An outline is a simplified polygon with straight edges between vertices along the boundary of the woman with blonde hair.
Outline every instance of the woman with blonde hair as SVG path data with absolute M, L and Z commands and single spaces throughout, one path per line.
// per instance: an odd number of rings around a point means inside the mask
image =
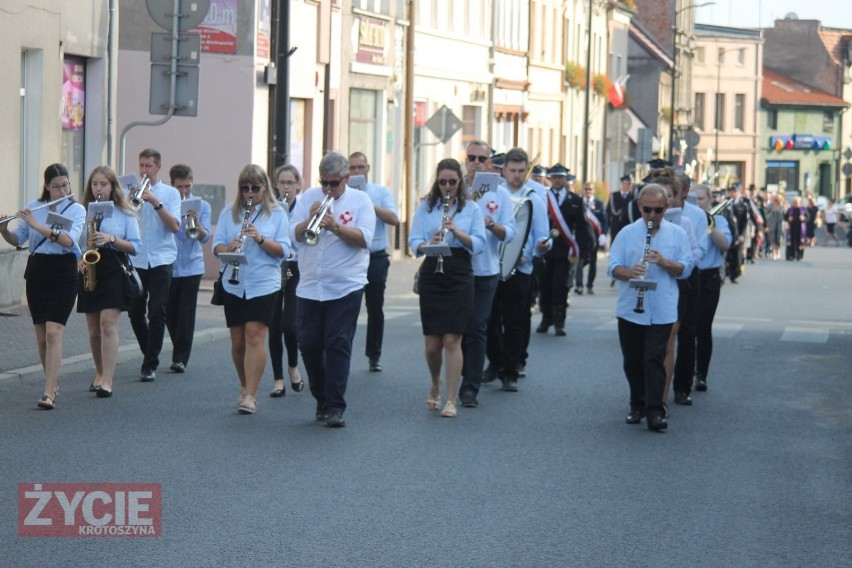
M 251 414 L 256 412 L 258 385 L 266 364 L 266 340 L 269 327 L 272 322 L 281 287 L 281 262 L 290 252 L 288 214 L 275 200 L 266 172 L 259 165 L 249 164 L 243 168 L 238 177 L 238 190 L 233 203 L 225 207 L 220 214 L 213 243 L 213 253 L 218 255 L 238 252 L 244 254 L 246 263 L 236 267 L 223 262 L 221 282 L 226 323 L 230 332 L 232 357 L 241 387 L 237 405 L 238 413 Z

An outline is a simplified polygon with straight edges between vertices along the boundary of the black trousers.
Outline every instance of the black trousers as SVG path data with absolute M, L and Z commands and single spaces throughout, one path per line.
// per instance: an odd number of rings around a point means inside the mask
M 546 257 L 541 277 L 540 288 L 541 297 L 540 304 L 543 322 L 549 323 L 564 324 L 570 277 L 570 266 L 568 258 L 554 258 Z
M 381 251 L 370 255 L 367 277 L 368 281 L 364 289 L 364 293 L 368 319 L 367 324 L 365 354 L 369 359 L 380 359 L 383 340 L 384 322 L 383 303 L 390 262 L 388 252 Z
M 630 406 L 632 410 L 640 410 L 644 409 L 646 416 L 663 415 L 662 400 L 665 383 L 665 369 L 664 365 L 667 343 L 673 324 L 652 325 L 648 326 L 640 325 L 618 318 L 619 339 L 623 356 L 623 367 L 630 389 Z
M 346 409 L 346 403 L 344 398 L 349 376 L 352 345 L 363 295 L 363 289 L 359 289 L 339 299 L 324 301 L 320 301 L 298 298 L 297 319 L 298 339 L 304 365 L 308 375 L 310 390 L 317 402 L 317 409 L 327 413 L 342 412 Z
M 202 275 L 181 277 L 173 277 L 170 284 L 167 308 L 167 316 L 166 325 L 173 345 L 172 362 L 188 364 L 192 347 L 196 317 L 197 299 Z
M 497 276 L 474 276 L 474 304 L 468 329 L 462 340 L 463 362 L 462 380 L 459 392 L 470 391 L 477 395 L 481 386 L 484 364 L 486 356 L 487 331 L 493 302 L 497 288 L 498 280 Z
M 591 254 L 591 258 L 587 264 L 588 268 L 586 284 L 586 288 L 592 289 L 595 281 L 597 269 L 597 255 L 598 247 L 595 247 Z M 583 286 L 583 268 L 584 264 L 581 260 L 575 267 L 575 286 L 580 290 Z
M 692 384 L 695 371 L 696 351 L 696 330 L 701 300 L 699 278 L 699 272 L 696 268 L 688 279 L 678 281 L 680 292 L 680 297 L 684 299 L 685 303 L 677 336 L 676 356 L 673 380 L 673 387 L 675 392 L 691 393 Z
M 529 292 L 530 275 L 518 272 L 507 280 L 498 282 L 489 320 L 486 347 L 486 353 L 491 367 L 500 373 L 501 378 L 517 379 L 517 370 L 522 361 L 524 330 L 525 325 L 528 329 L 530 325 Z
M 147 269 L 137 268 L 144 290 L 143 294 L 131 301 L 128 308 L 128 312 L 133 330 L 143 356 L 142 371 L 155 370 L 159 367 L 159 355 L 161 351 L 166 327 L 166 314 L 172 270 L 172 263 Z
M 283 380 L 285 376 L 283 366 L 284 351 L 286 347 L 288 367 L 298 367 L 298 343 L 295 328 L 297 307 L 296 290 L 299 280 L 298 265 L 294 262 L 289 262 L 283 270 L 289 270 L 291 275 L 280 294 L 272 324 L 269 329 L 268 341 L 269 351 L 273 373 L 273 380 Z
M 720 273 L 718 267 L 699 271 L 699 283 L 701 300 L 698 314 L 696 332 L 696 374 L 706 377 L 708 372 L 713 349 L 712 326 L 720 297 L 721 281 Z

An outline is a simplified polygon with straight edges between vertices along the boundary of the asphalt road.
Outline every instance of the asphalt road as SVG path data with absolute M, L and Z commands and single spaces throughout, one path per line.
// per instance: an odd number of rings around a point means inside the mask
M 482 390 L 479 409 L 461 409 L 457 419 L 443 419 L 425 409 L 428 384 L 416 298 L 400 286 L 389 292 L 383 373 L 369 373 L 363 351 L 364 327 L 359 325 L 349 386 L 346 429 L 330 430 L 313 421 L 314 401 L 307 392 L 270 400 L 271 380 L 268 368 L 256 416 L 239 416 L 234 410 L 237 388 L 227 340 L 214 338 L 196 348 L 187 375 L 160 374 L 152 385 L 136 381 L 139 359 L 120 365 L 112 399 L 97 399 L 86 390 L 92 375 L 86 368 L 64 375 L 57 410 L 46 412 L 34 408 L 41 384 L 0 382 L 0 566 L 500 566 L 852 566 L 852 353 L 852 306 L 848 292 L 852 249 L 814 249 L 799 263 L 765 261 L 749 266 L 739 285 L 725 285 L 716 326 L 716 349 L 707 392 L 694 394 L 694 407 L 673 407 L 668 433 L 657 434 L 623 423 L 628 407 L 613 313 L 615 293 L 601 276 L 596 296 L 573 297 L 566 339 L 533 334 L 528 374 L 517 393 L 502 393 L 491 384 Z M 153 538 L 39 538 L 18 536 L 17 484 L 40 482 L 141 482 L 162 484 L 162 537 Z M 404 260 L 391 268 L 406 287 L 415 264 Z

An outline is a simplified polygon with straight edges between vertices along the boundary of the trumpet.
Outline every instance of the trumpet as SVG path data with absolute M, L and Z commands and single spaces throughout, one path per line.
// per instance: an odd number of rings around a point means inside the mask
M 444 225 L 446 224 L 449 219 L 449 195 L 445 195 L 443 201 L 442 225 L 441 236 L 442 243 L 446 242 L 446 237 L 448 230 Z M 438 255 L 437 265 L 434 274 L 444 274 L 443 265 L 443 255 Z
M 191 215 L 186 215 L 185 226 L 186 226 L 185 233 L 186 237 L 193 240 L 197 240 L 201 236 L 195 220 L 195 217 Z
M 715 215 L 719 214 L 732 204 L 733 200 L 730 198 L 726 198 L 721 202 L 713 207 L 708 211 L 706 212 L 708 220 L 708 234 L 712 234 L 714 232 L 716 224 L 714 217 Z
M 50 202 L 41 205 L 34 208 L 30 210 L 31 212 L 51 206 L 56 204 L 66 199 L 74 200 L 73 194 L 69 194 Z M 14 214 L 0 219 L 0 225 L 19 218 L 21 216 Z
M 144 203 L 142 196 L 145 191 L 150 189 L 150 180 L 147 175 L 143 175 L 140 187 L 131 187 L 129 194 L 129 202 L 133 210 L 137 210 L 141 209 Z
M 306 245 L 311 246 L 318 244 L 321 230 L 321 222 L 326 213 L 332 206 L 334 198 L 329 192 L 321 203 L 320 207 L 315 216 L 310 221 L 306 228 L 302 233 L 302 238 Z
M 249 222 L 253 202 L 253 198 L 249 197 L 246 203 L 246 209 L 241 226 L 239 238 L 240 244 L 238 248 L 235 252 L 240 254 L 243 253 L 244 244 L 246 236 L 246 231 L 249 227 L 250 221 Z M 233 285 L 237 285 L 240 283 L 239 276 L 240 267 L 239 262 L 232 262 L 232 272 L 228 282 Z

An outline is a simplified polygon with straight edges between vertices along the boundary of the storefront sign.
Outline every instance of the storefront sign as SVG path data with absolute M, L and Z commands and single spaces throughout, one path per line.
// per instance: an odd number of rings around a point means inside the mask
M 62 99 L 62 129 L 68 131 L 83 130 L 85 113 L 85 62 L 83 58 L 71 56 L 64 57 L 63 74 Z
M 195 28 L 187 32 L 201 35 L 201 52 L 232 54 L 237 52 L 236 28 L 237 10 L 237 0 L 211 0 L 210 8 L 205 19 Z
M 385 46 L 387 45 L 388 31 L 387 22 L 378 19 L 365 17 L 361 16 L 359 20 L 358 35 L 358 41 L 356 57 L 356 62 L 377 65 L 385 65 L 386 60 L 385 53 Z

